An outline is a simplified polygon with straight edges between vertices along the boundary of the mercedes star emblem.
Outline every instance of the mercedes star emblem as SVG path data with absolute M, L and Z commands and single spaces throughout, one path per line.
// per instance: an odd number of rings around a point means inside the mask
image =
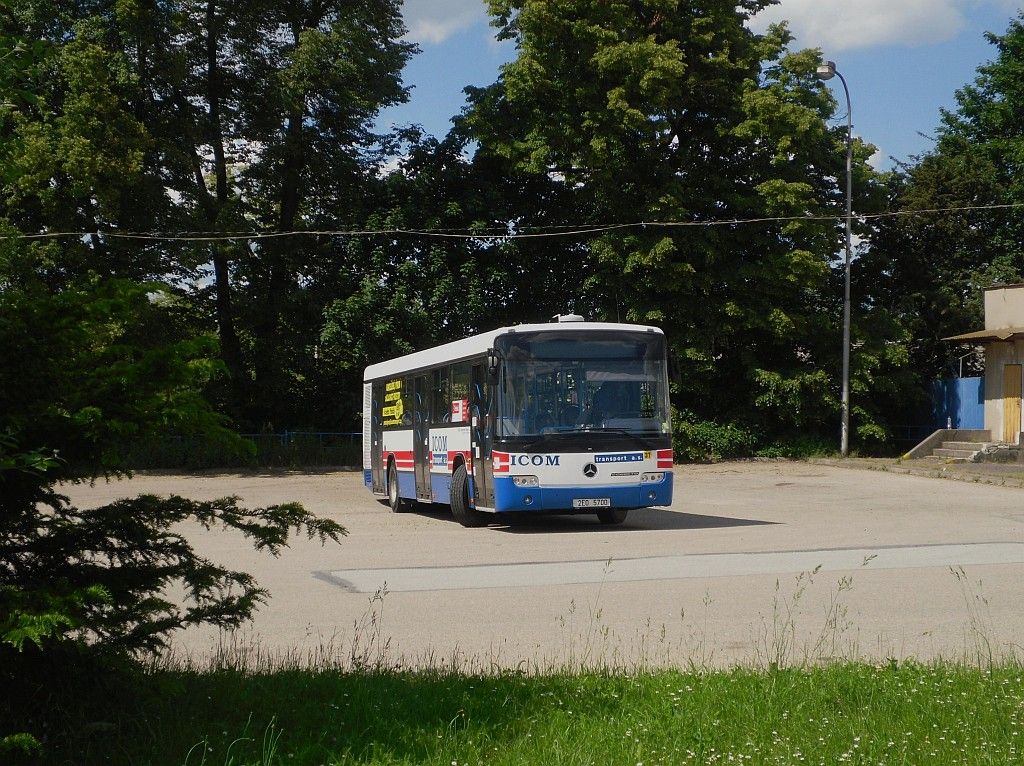
M 592 478 L 596 475 L 598 471 L 597 466 L 593 463 L 589 463 L 584 466 L 583 470 L 583 474 L 588 478 Z

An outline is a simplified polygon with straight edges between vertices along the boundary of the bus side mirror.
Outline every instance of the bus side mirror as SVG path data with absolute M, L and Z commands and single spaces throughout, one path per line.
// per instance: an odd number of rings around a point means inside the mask
M 493 383 L 497 381 L 499 362 L 499 358 L 497 352 L 493 349 L 489 349 L 487 353 L 487 373 L 489 381 Z

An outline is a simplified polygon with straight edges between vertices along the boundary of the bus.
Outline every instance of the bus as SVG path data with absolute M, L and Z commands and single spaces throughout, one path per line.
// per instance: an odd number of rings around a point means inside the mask
M 622 524 L 630 509 L 671 505 L 673 489 L 671 427 L 665 336 L 657 327 L 618 323 L 590 322 L 576 315 L 558 315 L 552 322 L 505 327 L 366 367 L 363 394 L 363 463 L 365 484 L 375 496 L 386 499 L 395 513 L 432 503 L 449 505 L 455 519 L 465 526 L 481 526 L 509 512 L 592 514 L 603 524 Z

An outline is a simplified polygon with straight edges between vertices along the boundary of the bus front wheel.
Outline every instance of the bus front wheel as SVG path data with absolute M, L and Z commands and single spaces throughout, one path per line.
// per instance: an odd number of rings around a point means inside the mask
M 487 516 L 469 507 L 468 482 L 468 477 L 465 464 L 461 464 L 455 470 L 452 477 L 451 492 L 451 506 L 453 518 L 465 527 L 479 527 L 488 523 Z
M 596 512 L 600 523 L 608 525 L 617 525 L 624 522 L 628 514 L 628 509 L 609 509 Z

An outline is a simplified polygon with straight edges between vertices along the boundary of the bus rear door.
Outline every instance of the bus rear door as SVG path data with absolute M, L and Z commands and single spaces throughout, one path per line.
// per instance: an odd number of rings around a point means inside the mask
M 430 479 L 430 467 L 428 462 L 429 450 L 430 396 L 431 392 L 426 375 L 420 375 L 415 378 L 414 386 L 413 451 L 415 470 L 416 495 L 418 500 L 429 502 L 432 498 Z

